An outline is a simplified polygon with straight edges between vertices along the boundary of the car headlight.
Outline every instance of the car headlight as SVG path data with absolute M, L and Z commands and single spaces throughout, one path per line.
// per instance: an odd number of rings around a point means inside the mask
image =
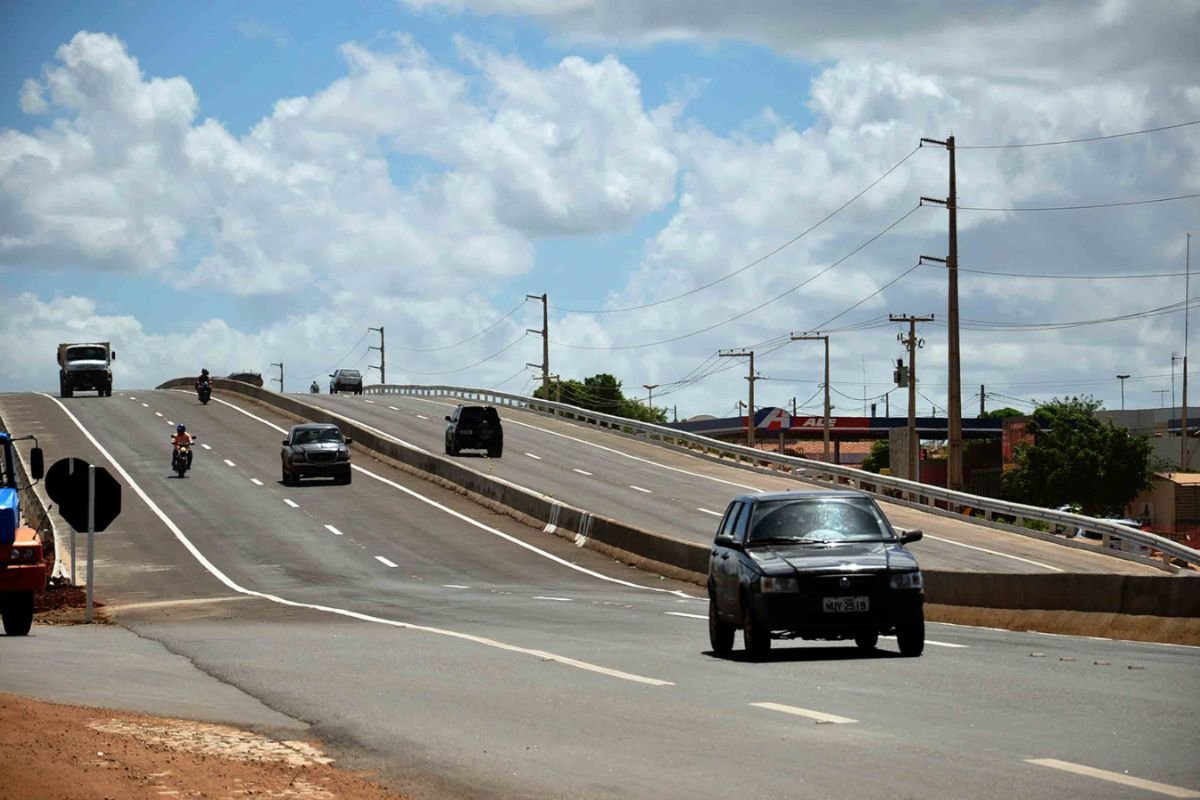
M 923 579 L 921 571 L 913 571 L 890 575 L 889 583 L 891 589 L 923 589 Z
M 776 577 L 766 576 L 761 579 L 761 590 L 766 593 L 799 592 L 799 587 L 798 579 L 795 577 Z
M 20 556 L 20 552 L 18 548 L 13 548 L 10 552 L 10 559 L 14 561 L 19 560 Z

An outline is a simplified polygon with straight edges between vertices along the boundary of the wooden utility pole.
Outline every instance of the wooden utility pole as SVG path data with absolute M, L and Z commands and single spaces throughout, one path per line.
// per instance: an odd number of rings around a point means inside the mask
M 754 386 L 756 378 L 754 367 L 754 350 L 731 350 L 719 351 L 718 356 L 723 357 L 749 357 L 749 374 L 747 378 L 749 385 L 749 392 L 747 410 L 747 445 L 753 448 L 755 439 L 754 417 L 755 413 L 754 398 Z
M 910 326 L 907 336 L 903 333 L 898 334 L 897 338 L 908 350 L 909 358 L 908 391 L 908 430 L 910 479 L 919 482 L 920 478 L 919 467 L 920 458 L 919 441 L 916 425 L 916 386 L 917 382 L 916 351 L 924 345 L 924 340 L 916 336 L 916 323 L 933 321 L 934 316 L 918 317 L 907 315 L 890 315 L 889 320 L 896 322 L 905 322 Z
M 549 346 L 548 325 L 548 295 L 544 293 L 540 295 L 526 295 L 527 299 L 539 300 L 543 306 L 543 328 L 539 330 L 535 329 L 527 329 L 527 332 L 539 334 L 543 339 L 543 360 L 541 364 L 528 364 L 526 366 L 541 367 L 543 384 L 543 399 L 549 400 L 550 386 Z
M 947 207 L 949 217 L 948 254 L 944 260 L 933 259 L 946 265 L 948 281 L 948 452 L 947 488 L 961 491 L 963 480 L 962 457 L 962 436 L 958 279 L 957 207 L 955 151 L 955 138 L 951 136 L 944 141 L 922 138 L 921 142 L 945 147 L 949 155 L 949 192 L 946 199 L 922 197 L 921 201 Z
M 1187 233 L 1185 255 L 1185 336 L 1182 366 L 1182 404 L 1181 427 L 1181 447 L 1180 468 L 1185 469 L 1189 467 L 1190 461 L 1189 449 L 1187 445 L 1188 433 L 1188 339 L 1190 308 L 1190 244 L 1191 234 Z
M 269 365 L 279 367 L 279 378 L 277 379 L 272 378 L 271 380 L 275 381 L 277 380 L 280 386 L 279 390 L 282 395 L 284 392 L 284 364 L 281 362 L 277 363 L 273 362 Z
M 828 464 L 830 459 L 830 426 L 831 422 L 830 377 L 829 335 L 809 334 L 798 336 L 793 334 L 789 337 L 791 341 L 804 340 L 820 340 L 824 342 L 824 410 L 823 433 L 823 460 Z

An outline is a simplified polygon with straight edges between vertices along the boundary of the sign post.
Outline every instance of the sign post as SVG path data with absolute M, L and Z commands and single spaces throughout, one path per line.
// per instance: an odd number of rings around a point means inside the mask
M 71 527 L 71 568 L 73 585 L 78 585 L 77 574 L 75 533 L 87 531 L 87 547 L 86 622 L 92 623 L 94 610 L 94 538 L 96 533 L 104 531 L 121 512 L 121 486 L 106 469 L 92 465 L 82 459 L 64 458 L 54 463 L 46 474 L 45 483 L 50 499 L 58 505 L 60 514 Z
M 89 463 L 88 468 L 88 523 L 86 613 L 85 621 L 90 625 L 93 620 L 94 558 L 95 522 L 95 475 L 96 467 Z

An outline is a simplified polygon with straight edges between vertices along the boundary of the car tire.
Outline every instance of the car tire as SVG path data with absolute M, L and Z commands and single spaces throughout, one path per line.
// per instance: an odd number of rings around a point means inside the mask
M 352 480 L 352 473 L 350 469 L 347 469 L 343 475 L 339 476 L 339 483 L 346 485 L 351 484 Z
M 449 447 L 449 455 L 457 457 L 460 453 L 460 448 L 457 443 L 456 439 L 451 439 Z
M 708 616 L 710 644 L 713 652 L 719 655 L 725 655 L 732 651 L 736 629 L 735 625 L 721 621 L 718 616 L 716 602 L 710 596 Z
M 281 481 L 283 485 L 288 486 L 292 486 L 292 479 L 290 474 L 285 465 L 284 467 L 281 467 Z
M 490 458 L 499 459 L 502 455 L 502 447 L 497 447 L 495 448 L 489 448 L 487 452 Z
M 925 641 L 925 628 L 923 619 L 916 623 L 897 627 L 897 639 L 901 655 L 907 657 L 919 657 L 923 652 Z
M 30 591 L 10 594 L 5 598 L 0 600 L 0 615 L 5 633 L 10 636 L 23 636 L 28 634 L 31 628 L 34 611 L 34 593 Z
M 860 650 L 867 651 L 874 651 L 877 646 L 879 636 L 878 632 L 858 633 L 854 638 L 855 644 Z
M 749 603 L 744 601 L 743 644 L 748 656 L 753 659 L 762 658 L 770 650 L 771 644 L 770 631 L 757 620 Z

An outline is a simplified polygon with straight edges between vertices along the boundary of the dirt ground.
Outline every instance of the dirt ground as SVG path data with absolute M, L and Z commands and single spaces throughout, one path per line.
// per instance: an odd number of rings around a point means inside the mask
M 0 692 L 0 761 L 0 800 L 129 800 L 173 798 L 323 800 L 404 800 L 405 796 L 372 781 L 369 777 L 337 768 L 312 744 L 295 741 L 278 741 L 235 727 L 94 708 L 50 703 Z M 59 585 L 35 596 L 35 619 L 38 624 L 68 625 L 84 623 L 86 595 L 82 588 Z M 101 625 L 111 622 L 103 602 L 94 602 L 93 621 Z

